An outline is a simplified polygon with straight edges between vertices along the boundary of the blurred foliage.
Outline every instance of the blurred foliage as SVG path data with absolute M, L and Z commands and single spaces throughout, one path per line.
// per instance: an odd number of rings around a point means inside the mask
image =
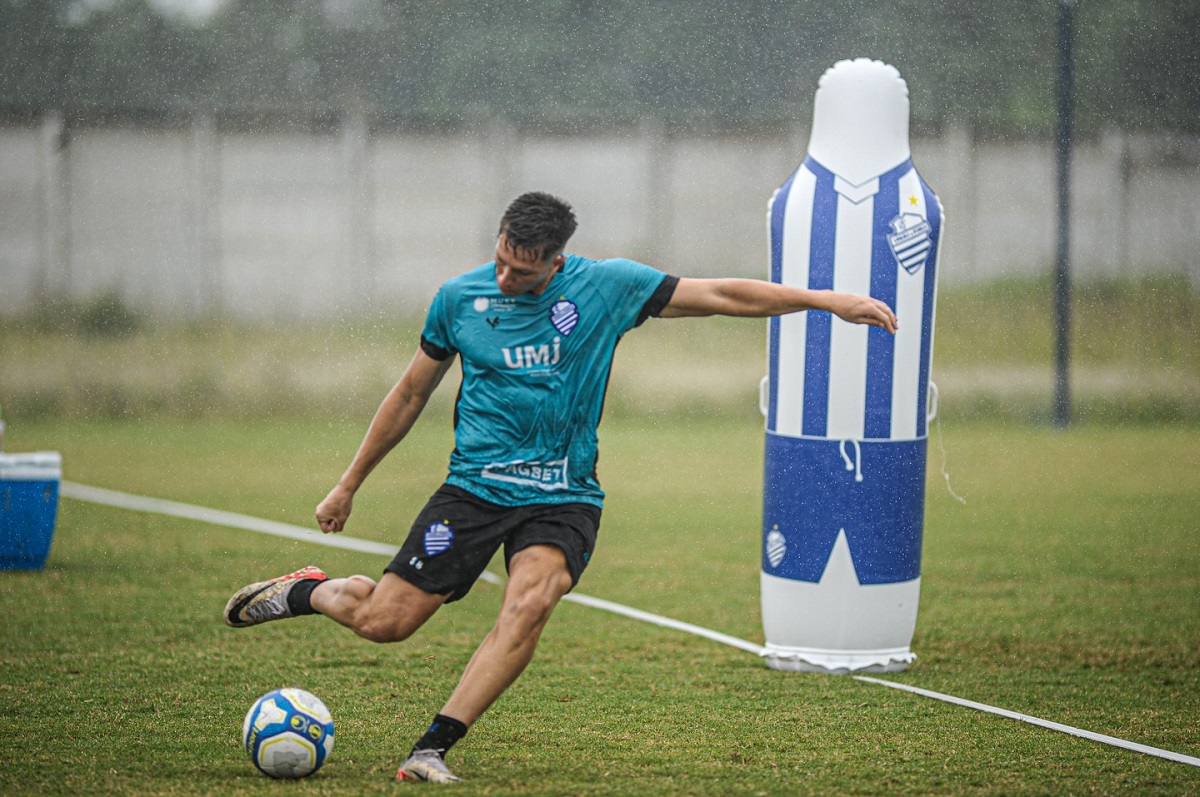
M 110 292 L 96 297 L 85 302 L 79 307 L 76 322 L 79 332 L 86 337 L 111 338 L 127 337 L 137 331 L 142 322 L 142 315 L 124 302 L 120 295 L 115 292 Z
M 126 338 L 140 331 L 149 319 L 141 312 L 127 304 L 117 292 L 110 291 L 82 301 L 63 298 L 51 298 L 38 303 L 27 313 L 31 326 L 40 332 L 58 335 L 74 335 L 87 339 Z
M 687 0 L 426 0 L 224 0 L 208 18 L 165 13 L 153 0 L 0 0 L 0 104 L 10 115 L 59 108 L 71 111 L 161 115 L 202 110 L 249 116 L 294 114 L 303 119 L 362 111 L 378 123 L 422 127 L 473 126 L 495 122 L 568 131 L 629 126 L 650 117 L 670 128 L 742 130 L 791 124 L 808 118 L 818 77 L 837 60 L 863 55 L 897 65 L 912 89 L 914 127 L 933 129 L 953 122 L 993 135 L 1046 135 L 1053 127 L 1057 4 L 1048 0 L 889 0 Z M 1192 0 L 1092 0 L 1077 4 L 1077 127 L 1085 133 L 1109 127 L 1200 132 L 1200 4 Z

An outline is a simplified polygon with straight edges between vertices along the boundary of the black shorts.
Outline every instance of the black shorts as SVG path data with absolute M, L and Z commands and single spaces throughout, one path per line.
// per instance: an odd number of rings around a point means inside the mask
M 587 503 L 543 504 L 510 507 L 493 504 L 455 486 L 444 484 L 429 500 L 415 521 L 408 537 L 397 555 L 385 569 L 429 593 L 449 595 L 447 602 L 459 600 L 466 595 L 503 543 L 506 567 L 517 552 L 532 545 L 553 545 L 565 553 L 574 588 L 587 565 L 595 546 L 601 514 L 601 508 Z

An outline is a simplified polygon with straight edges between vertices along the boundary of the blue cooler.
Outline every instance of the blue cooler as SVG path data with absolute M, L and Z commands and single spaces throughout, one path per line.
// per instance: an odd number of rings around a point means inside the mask
M 43 568 L 50 550 L 55 525 L 61 475 L 61 456 L 59 452 L 33 452 L 17 454 L 0 454 L 0 570 Z

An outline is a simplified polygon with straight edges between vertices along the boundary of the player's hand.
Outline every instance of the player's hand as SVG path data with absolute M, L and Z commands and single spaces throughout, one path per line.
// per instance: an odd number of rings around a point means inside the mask
M 317 507 L 315 511 L 315 517 L 320 528 L 324 533 L 339 532 L 343 530 L 352 509 L 353 493 L 339 486 L 335 487 Z
M 894 313 L 886 303 L 871 297 L 852 294 L 834 294 L 830 309 L 838 317 L 851 323 L 864 324 L 884 329 L 894 335 L 898 328 L 898 321 Z

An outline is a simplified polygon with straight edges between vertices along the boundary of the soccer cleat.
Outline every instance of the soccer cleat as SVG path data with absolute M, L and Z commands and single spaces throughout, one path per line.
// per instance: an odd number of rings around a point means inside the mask
M 396 778 L 399 781 L 409 780 L 436 783 L 452 783 L 461 782 L 461 779 L 450 772 L 438 750 L 432 749 L 415 750 L 398 770 Z
M 288 605 L 288 595 L 295 584 L 303 580 L 324 581 L 329 577 L 317 567 L 308 566 L 295 572 L 269 580 L 250 584 L 237 591 L 229 600 L 224 611 L 225 622 L 232 627 L 246 627 L 274 620 L 291 617 L 292 613 Z

